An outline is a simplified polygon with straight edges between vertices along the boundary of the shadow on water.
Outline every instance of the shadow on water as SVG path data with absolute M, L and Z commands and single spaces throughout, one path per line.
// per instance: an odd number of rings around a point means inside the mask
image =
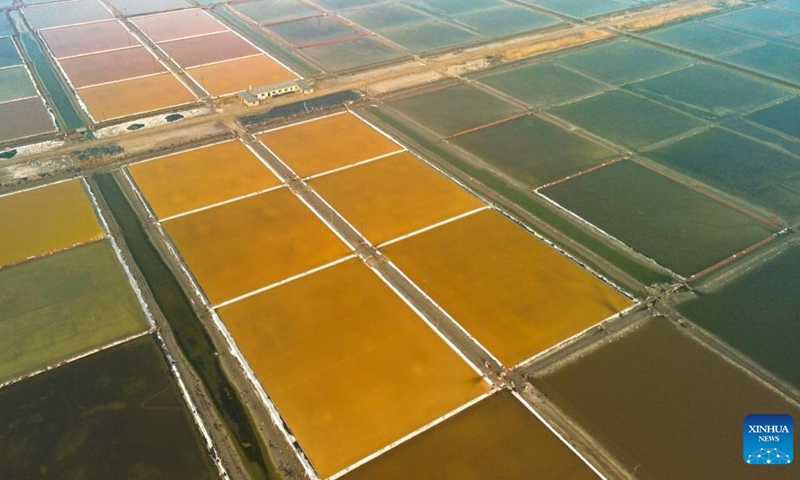
M 211 339 L 178 282 L 147 236 L 136 214 L 111 174 L 98 174 L 93 177 L 121 232 L 159 307 L 168 321 L 185 356 L 203 381 L 215 405 L 246 458 L 249 472 L 255 479 L 279 478 L 269 461 L 258 436 L 250 423 L 250 419 L 233 386 L 224 374 Z

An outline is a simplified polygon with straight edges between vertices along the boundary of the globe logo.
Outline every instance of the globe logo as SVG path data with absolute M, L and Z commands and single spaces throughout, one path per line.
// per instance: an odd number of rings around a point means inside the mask
M 776 448 L 760 448 L 760 449 L 749 455 L 745 461 L 749 464 L 756 464 L 760 465 L 767 464 L 787 464 L 791 463 L 791 457 L 787 454 L 782 452 Z

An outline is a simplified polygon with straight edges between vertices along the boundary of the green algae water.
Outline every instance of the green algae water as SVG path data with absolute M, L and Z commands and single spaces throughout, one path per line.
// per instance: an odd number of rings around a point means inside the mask
M 718 290 L 709 294 L 703 294 L 697 299 L 680 306 L 679 310 L 691 320 L 719 337 L 796 387 L 800 389 L 800 349 L 797 344 L 800 337 L 800 297 L 796 294 L 800 281 L 800 247 L 794 247 L 762 266 Z
M 0 390 L 0 479 L 59 478 L 147 480 L 161 478 L 185 478 L 207 480 L 218 478 L 217 470 L 203 444 L 162 353 L 151 336 L 146 336 L 87 357 Z

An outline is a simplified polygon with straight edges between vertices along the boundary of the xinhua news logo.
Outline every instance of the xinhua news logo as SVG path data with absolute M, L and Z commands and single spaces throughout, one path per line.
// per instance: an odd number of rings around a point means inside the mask
M 743 458 L 746 463 L 754 465 L 785 465 L 793 462 L 793 450 L 794 436 L 793 419 L 790 415 L 782 414 L 751 414 L 744 419 L 743 430 Z

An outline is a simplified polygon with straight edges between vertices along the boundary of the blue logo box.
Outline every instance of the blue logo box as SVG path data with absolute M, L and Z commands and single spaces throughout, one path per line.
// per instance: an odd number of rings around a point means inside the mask
M 750 414 L 743 421 L 743 458 L 746 463 L 754 465 L 785 465 L 793 462 L 793 450 L 794 436 L 793 419 L 790 415 L 782 414 Z

